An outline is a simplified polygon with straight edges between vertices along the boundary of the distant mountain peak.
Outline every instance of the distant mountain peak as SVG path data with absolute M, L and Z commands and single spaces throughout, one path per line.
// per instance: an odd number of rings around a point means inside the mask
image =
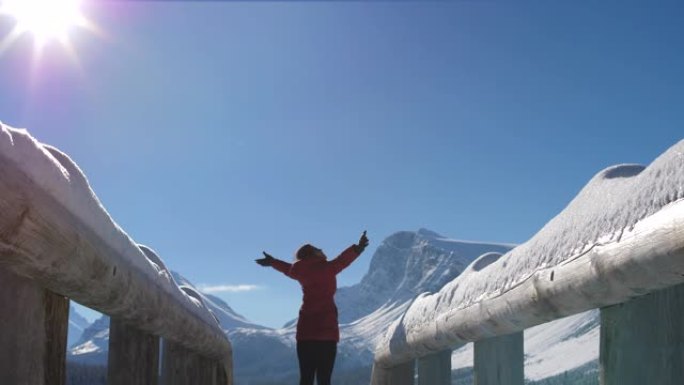
M 417 232 L 417 234 L 423 237 L 428 238 L 433 238 L 437 239 L 441 238 L 445 238 L 445 237 L 431 230 L 424 228 L 420 228 Z
M 402 303 L 423 292 L 434 292 L 464 271 L 469 264 L 482 255 L 490 252 L 505 253 L 514 246 L 491 243 L 452 240 L 424 227 L 415 231 L 399 231 L 385 238 L 371 257 L 369 269 L 359 284 L 339 289 L 336 296 L 338 303 L 340 322 L 351 322 L 373 312 L 388 302 Z

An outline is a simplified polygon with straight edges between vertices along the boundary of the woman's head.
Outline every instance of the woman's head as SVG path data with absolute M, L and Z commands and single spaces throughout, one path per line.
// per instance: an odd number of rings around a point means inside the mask
M 295 253 L 296 260 L 302 260 L 315 257 L 321 257 L 325 258 L 326 257 L 322 250 L 310 244 L 305 244 L 297 250 L 296 255 Z

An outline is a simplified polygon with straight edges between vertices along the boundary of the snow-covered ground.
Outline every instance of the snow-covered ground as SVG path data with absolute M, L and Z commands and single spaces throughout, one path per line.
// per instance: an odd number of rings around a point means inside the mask
M 599 310 L 592 310 L 533 327 L 524 331 L 525 371 L 525 378 L 534 381 L 554 376 L 580 367 L 598 359 L 599 353 Z M 452 369 L 473 367 L 473 344 L 469 343 L 453 352 L 452 357 Z

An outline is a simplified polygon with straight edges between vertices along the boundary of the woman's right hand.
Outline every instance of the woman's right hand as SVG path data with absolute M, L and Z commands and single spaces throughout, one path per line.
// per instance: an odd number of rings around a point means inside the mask
M 255 260 L 256 263 L 262 266 L 269 267 L 267 266 L 271 266 L 274 259 L 274 257 L 273 257 L 264 251 L 263 254 L 264 254 L 264 258 L 258 259 Z

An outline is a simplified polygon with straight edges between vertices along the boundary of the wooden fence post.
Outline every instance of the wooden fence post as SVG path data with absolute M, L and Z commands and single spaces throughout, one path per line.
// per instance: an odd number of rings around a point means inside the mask
M 605 385 L 641 385 L 645 384 L 674 385 L 684 384 L 684 285 L 679 285 L 637 298 L 627 302 L 601 309 L 600 364 L 600 384 Z
M 159 338 L 155 336 L 139 330 L 115 318 L 111 318 L 110 325 L 108 362 L 108 385 L 157 385 L 159 373 Z
M 418 385 L 451 385 L 451 360 L 452 350 L 446 350 L 417 359 Z
M 474 342 L 474 385 L 524 385 L 524 358 L 523 331 L 511 334 L 487 339 Z
M 412 360 L 401 365 L 386 369 L 373 365 L 371 377 L 371 385 L 414 385 L 415 369 L 415 361 Z
M 226 368 L 221 364 L 222 363 L 217 361 L 216 364 L 216 381 L 215 385 L 232 385 L 232 377 L 229 378 L 226 372 Z
M 214 360 L 204 357 L 168 340 L 163 340 L 162 349 L 162 385 L 217 385 L 222 376 L 218 368 L 218 363 Z
M 7 385 L 63 385 L 65 381 L 65 366 L 69 303 L 68 298 L 53 293 L 35 285 L 32 281 L 16 275 L 0 266 L 0 384 Z

